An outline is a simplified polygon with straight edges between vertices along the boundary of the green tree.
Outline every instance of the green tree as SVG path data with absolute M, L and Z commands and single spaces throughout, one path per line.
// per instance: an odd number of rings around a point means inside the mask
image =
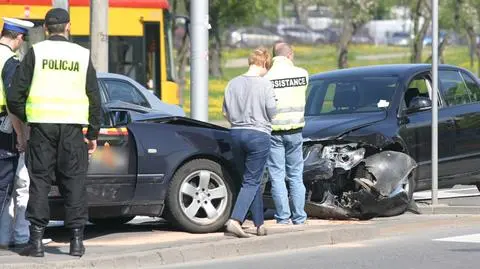
M 400 3 L 399 2 L 398 0 L 381 0 L 383 1 L 378 1 L 378 3 L 374 11 L 374 20 L 383 20 L 388 19 L 390 18 L 391 8 L 396 5 Z
M 480 11 L 480 0 L 455 0 L 458 7 L 458 17 L 459 25 L 465 29 L 467 33 L 469 41 L 470 48 L 471 66 L 473 67 L 474 58 L 476 54 L 478 62 L 478 75 L 480 75 L 480 48 L 477 44 L 477 36 L 478 26 L 480 22 L 480 17 L 479 19 Z
M 444 52 L 448 44 L 449 38 L 452 31 L 458 32 L 460 31 L 459 18 L 459 11 L 458 0 L 445 0 L 439 2 L 439 29 L 443 29 L 448 30 L 443 37 L 444 38 L 439 40 L 438 53 L 439 58 L 439 62 L 443 64 L 444 62 Z M 431 64 L 432 59 L 431 53 L 426 62 Z
M 292 0 L 293 6 L 294 4 L 294 9 L 297 23 L 305 25 L 308 25 L 308 7 L 312 5 L 318 4 L 322 1 L 316 0 Z
M 407 0 L 411 18 L 414 24 L 413 29 L 414 38 L 412 46 L 411 59 L 411 63 L 418 63 L 422 62 L 423 41 L 431 24 L 432 15 L 431 8 L 431 0 Z M 423 18 L 423 23 L 421 22 Z
M 258 23 L 267 18 L 274 18 L 277 14 L 279 0 L 244 0 L 240 1 L 234 0 L 209 0 L 209 21 L 211 28 L 209 31 L 209 72 L 212 77 L 220 77 L 223 75 L 221 62 L 222 64 L 223 34 L 227 28 L 233 26 L 246 26 Z M 190 42 L 188 36 L 185 36 L 181 46 L 177 53 L 177 57 L 176 61 L 178 68 L 178 77 L 181 82 L 185 77 L 185 68 L 189 54 Z M 172 0 L 172 10 L 175 15 L 185 13 L 190 16 L 189 8 L 191 0 Z
M 348 48 L 352 38 L 355 33 L 368 22 L 373 19 L 378 6 L 379 1 L 373 0 L 325 0 L 324 3 L 334 9 L 338 17 L 343 18 L 343 28 L 338 47 L 338 57 L 337 62 L 338 68 L 348 68 Z
M 214 77 L 220 77 L 223 75 L 221 63 L 222 54 L 221 54 L 223 46 L 222 41 L 222 35 L 229 26 L 245 25 L 250 25 L 261 22 L 261 20 L 268 18 L 274 18 L 277 14 L 278 4 L 278 0 L 244 0 L 240 1 L 236 0 L 211 0 L 209 13 L 211 28 L 209 32 L 210 38 L 209 52 L 210 54 L 210 75 Z

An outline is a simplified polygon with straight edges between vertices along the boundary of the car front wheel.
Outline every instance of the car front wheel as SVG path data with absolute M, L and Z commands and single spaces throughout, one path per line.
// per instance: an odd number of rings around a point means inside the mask
M 169 188 L 166 203 L 166 217 L 176 225 L 189 232 L 198 233 L 205 233 L 218 231 L 228 219 L 231 211 L 233 200 L 233 185 L 231 177 L 225 169 L 222 169 L 221 165 L 210 160 L 202 159 L 198 159 L 189 162 L 179 168 L 173 177 Z

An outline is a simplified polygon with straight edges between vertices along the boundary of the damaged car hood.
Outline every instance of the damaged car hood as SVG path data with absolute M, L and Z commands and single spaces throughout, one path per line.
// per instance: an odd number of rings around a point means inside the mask
M 303 137 L 315 140 L 326 140 L 338 137 L 353 130 L 384 120 L 387 116 L 385 110 L 380 112 L 362 113 L 343 114 L 319 116 L 306 116 L 305 119 L 306 123 L 303 132 Z

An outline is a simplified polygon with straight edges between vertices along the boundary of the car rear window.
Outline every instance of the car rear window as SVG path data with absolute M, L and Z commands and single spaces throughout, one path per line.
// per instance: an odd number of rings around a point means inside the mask
M 356 113 L 380 111 L 390 106 L 391 100 L 395 91 L 398 86 L 398 78 L 389 76 L 380 77 L 364 77 L 346 78 L 326 80 L 319 79 L 315 80 L 310 80 L 307 92 L 308 97 L 305 112 L 306 116 Z

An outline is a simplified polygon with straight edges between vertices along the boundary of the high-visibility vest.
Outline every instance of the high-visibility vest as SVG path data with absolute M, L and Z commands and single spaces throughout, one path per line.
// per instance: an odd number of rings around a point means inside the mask
M 71 42 L 46 40 L 33 45 L 35 60 L 34 70 L 28 98 L 26 104 L 26 111 L 27 121 L 33 123 L 83 124 L 88 124 L 89 106 L 89 100 L 86 94 L 86 78 L 90 55 L 89 50 Z
M 278 56 L 273 58 L 273 64 L 271 68 L 265 76 L 267 78 L 272 82 L 277 100 L 277 104 L 276 109 L 277 113 L 272 122 L 272 131 L 285 131 L 303 128 L 305 124 L 304 119 L 305 102 L 307 85 L 308 85 L 308 73 L 305 69 L 294 66 L 292 61 L 283 56 Z
M 4 67 L 6 62 L 11 58 L 15 56 L 15 55 L 8 47 L 1 45 L 0 46 L 0 112 L 4 112 L 3 109 L 6 105 L 6 92 L 4 88 L 4 84 L 2 76 L 3 70 Z

